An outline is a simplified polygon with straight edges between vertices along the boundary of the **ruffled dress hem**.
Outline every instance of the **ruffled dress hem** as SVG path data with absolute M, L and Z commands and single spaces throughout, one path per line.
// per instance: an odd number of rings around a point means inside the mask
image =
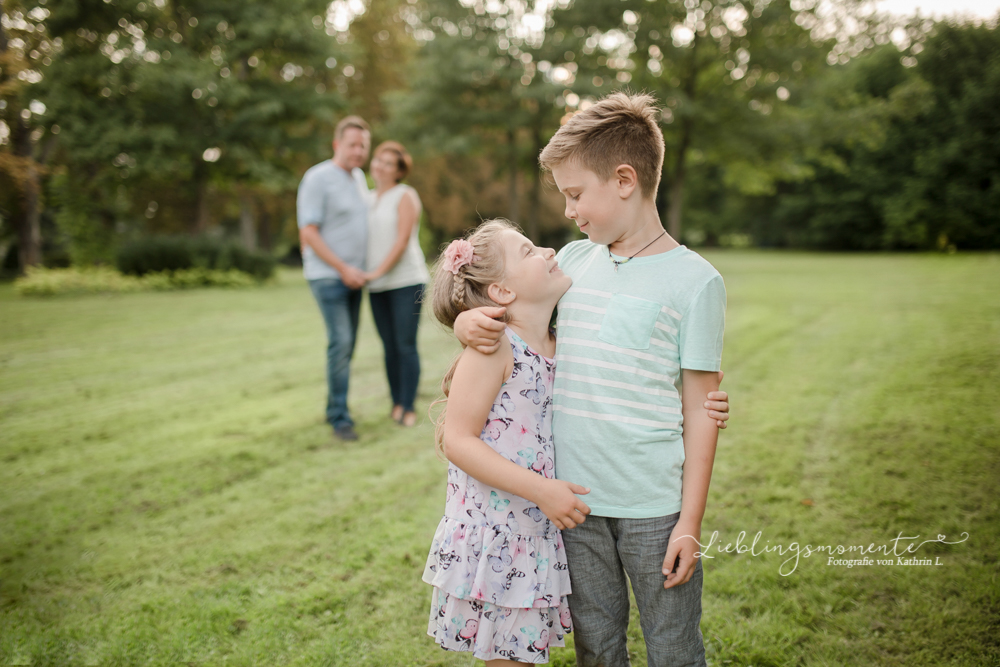
M 482 660 L 504 659 L 533 664 L 543 664 L 549 662 L 549 648 L 564 647 L 564 636 L 573 629 L 568 605 L 564 596 L 557 607 L 519 609 L 501 607 L 485 602 L 457 599 L 435 587 L 432 598 L 432 610 L 427 633 L 442 649 L 459 652 L 471 652 L 475 658 Z
M 517 608 L 540 608 L 559 607 L 562 598 L 572 592 L 563 550 L 561 533 L 545 517 L 535 534 L 513 533 L 503 525 L 485 526 L 469 525 L 457 519 L 445 516 L 441 520 L 435 533 L 423 575 L 423 581 L 458 599 L 484 601 L 500 607 Z

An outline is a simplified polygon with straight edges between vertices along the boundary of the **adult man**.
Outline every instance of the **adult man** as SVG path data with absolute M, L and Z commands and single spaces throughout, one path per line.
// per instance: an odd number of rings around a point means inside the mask
M 308 169 L 299 185 L 297 201 L 297 217 L 302 251 L 304 275 L 318 304 L 326 326 L 328 340 L 327 355 L 328 396 L 326 417 L 337 437 L 343 440 L 358 439 L 347 405 L 350 366 L 358 325 L 364 277 L 367 241 L 367 185 L 361 168 L 368 159 L 370 148 L 370 129 L 364 120 L 356 116 L 347 116 L 336 125 L 333 143 L 334 157 Z

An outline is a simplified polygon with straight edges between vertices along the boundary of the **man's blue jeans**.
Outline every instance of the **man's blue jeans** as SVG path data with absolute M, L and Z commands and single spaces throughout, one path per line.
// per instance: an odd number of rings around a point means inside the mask
M 348 288 L 339 278 L 323 278 L 309 281 L 310 288 L 318 304 L 326 326 L 328 343 L 327 354 L 328 397 L 326 411 L 326 419 L 335 429 L 345 426 L 353 426 L 347 403 L 351 360 L 358 328 L 362 291 Z

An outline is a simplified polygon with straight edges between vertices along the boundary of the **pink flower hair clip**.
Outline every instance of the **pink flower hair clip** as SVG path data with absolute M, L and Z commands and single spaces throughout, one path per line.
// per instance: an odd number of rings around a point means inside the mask
M 456 239 L 450 243 L 444 252 L 444 260 L 442 264 L 442 268 L 456 275 L 463 266 L 469 265 L 482 258 L 474 254 L 474 247 L 470 242 L 464 239 Z

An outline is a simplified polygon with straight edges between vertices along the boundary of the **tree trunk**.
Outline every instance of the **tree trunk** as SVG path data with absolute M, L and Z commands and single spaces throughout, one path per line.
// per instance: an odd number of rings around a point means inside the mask
M 26 168 L 21 187 L 21 200 L 14 216 L 14 225 L 17 230 L 20 269 L 23 273 L 27 268 L 40 265 L 42 260 L 41 253 L 41 236 L 39 206 L 39 179 L 38 166 L 35 162 L 33 153 L 34 143 L 31 137 L 31 128 L 17 115 L 11 132 L 12 146 L 15 156 L 22 159 Z
M 513 127 L 509 127 L 507 131 L 507 137 L 509 153 L 508 158 L 509 162 L 508 167 L 510 179 L 509 182 L 509 211 L 508 218 L 517 224 L 519 215 L 519 207 L 517 187 L 518 165 L 516 139 L 516 132 Z
M 270 215 L 266 208 L 259 212 L 258 227 L 259 244 L 262 249 L 269 251 L 272 249 L 272 243 L 270 224 Z
M 39 179 L 37 166 L 34 161 L 34 142 L 31 137 L 31 130 L 21 117 L 18 109 L 13 108 L 10 115 L 12 122 L 10 141 L 14 157 L 26 166 L 23 176 L 13 174 L 15 182 L 20 180 L 20 201 L 15 204 L 12 217 L 14 226 L 17 232 L 20 271 L 24 272 L 27 268 L 41 264 L 41 238 L 38 205 Z M 0 54 L 7 54 L 9 44 L 4 28 L 0 24 Z M 0 0 L 0 14 L 4 15 L 3 0 Z
M 8 48 L 8 40 L 4 29 L 2 23 L 0 23 L 0 54 L 5 53 Z M 4 9 L 4 4 L 3 0 L 0 0 L 0 15 L 5 16 Z
M 536 121 L 532 126 L 532 145 L 534 158 L 531 164 L 532 183 L 529 198 L 529 206 L 527 218 L 527 225 L 528 237 L 536 244 L 540 243 L 539 216 L 541 180 L 541 170 L 537 158 L 543 147 L 540 126 L 540 111 L 535 116 Z
M 248 190 L 241 189 L 239 194 L 240 212 L 240 237 L 242 245 L 249 251 L 255 251 L 257 248 L 257 227 L 255 217 L 255 204 L 252 196 Z
M 198 234 L 204 234 L 207 230 L 210 224 L 210 217 L 208 185 L 204 178 L 198 180 L 197 191 L 196 217 L 195 220 L 195 232 Z
M 686 172 L 686 156 L 692 140 L 694 122 L 692 114 L 687 110 L 683 115 L 680 121 L 680 140 L 675 158 L 673 171 L 669 182 L 667 218 L 667 232 L 677 241 L 681 243 L 683 205 L 683 201 Z M 689 69 L 683 85 L 684 91 L 687 98 L 686 104 L 693 104 L 696 96 L 696 87 L 698 72 L 697 49 L 698 37 L 696 33 L 691 48 Z
M 684 190 L 686 171 L 686 155 L 690 139 L 690 122 L 687 118 L 681 122 L 681 140 L 678 149 L 673 170 L 673 174 L 669 184 L 668 194 L 667 233 L 680 243 L 681 234 Z

